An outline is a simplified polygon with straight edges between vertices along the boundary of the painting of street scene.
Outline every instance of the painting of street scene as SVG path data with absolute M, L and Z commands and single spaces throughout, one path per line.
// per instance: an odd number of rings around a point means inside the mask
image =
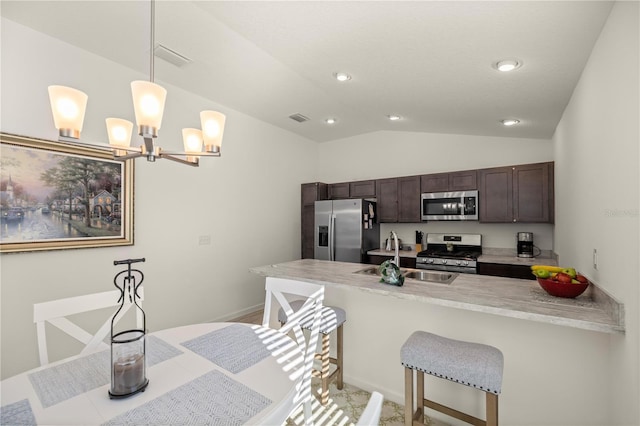
M 8 137 L 3 137 L 0 147 L 0 242 L 4 252 L 9 247 L 21 250 L 65 248 L 78 248 L 90 242 L 90 246 L 109 244 L 113 242 L 129 242 L 128 226 L 131 197 L 127 193 L 130 189 L 126 181 L 124 162 L 88 155 L 74 149 L 60 149 L 60 145 L 51 142 L 15 144 L 8 142 Z

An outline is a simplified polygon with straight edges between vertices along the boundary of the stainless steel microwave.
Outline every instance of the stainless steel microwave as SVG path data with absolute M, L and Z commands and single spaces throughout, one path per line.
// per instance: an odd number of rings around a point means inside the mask
M 443 221 L 466 220 L 478 220 L 478 190 L 471 191 L 448 192 L 432 193 L 423 193 L 421 196 L 421 215 L 423 221 Z

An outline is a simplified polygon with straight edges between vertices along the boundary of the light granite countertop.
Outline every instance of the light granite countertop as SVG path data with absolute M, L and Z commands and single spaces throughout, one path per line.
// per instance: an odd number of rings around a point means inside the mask
M 469 274 L 459 274 L 451 284 L 442 284 L 406 279 L 402 287 L 380 283 L 378 276 L 355 273 L 361 270 L 375 265 L 325 261 L 310 259 L 304 259 L 277 264 L 250 268 L 250 272 L 260 275 L 301 280 L 330 286 L 334 286 L 454 308 L 559 325 L 594 331 L 609 333 L 624 333 L 624 315 L 623 306 L 593 283 L 584 294 L 574 299 L 560 298 L 548 295 L 535 281 Z

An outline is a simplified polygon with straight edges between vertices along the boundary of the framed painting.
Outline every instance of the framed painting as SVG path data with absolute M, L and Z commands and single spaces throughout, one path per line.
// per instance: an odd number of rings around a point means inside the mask
M 110 150 L 0 133 L 0 253 L 64 249 L 71 249 L 128 245 L 133 245 L 133 160 L 114 160 Z

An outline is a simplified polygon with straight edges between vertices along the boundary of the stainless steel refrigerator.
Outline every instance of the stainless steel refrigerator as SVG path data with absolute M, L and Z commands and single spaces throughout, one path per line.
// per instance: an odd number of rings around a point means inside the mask
M 377 222 L 375 202 L 362 199 L 348 199 L 346 200 L 327 200 L 315 202 L 314 247 L 314 259 L 360 263 L 366 263 L 366 252 L 379 247 L 380 241 L 379 226 Z

